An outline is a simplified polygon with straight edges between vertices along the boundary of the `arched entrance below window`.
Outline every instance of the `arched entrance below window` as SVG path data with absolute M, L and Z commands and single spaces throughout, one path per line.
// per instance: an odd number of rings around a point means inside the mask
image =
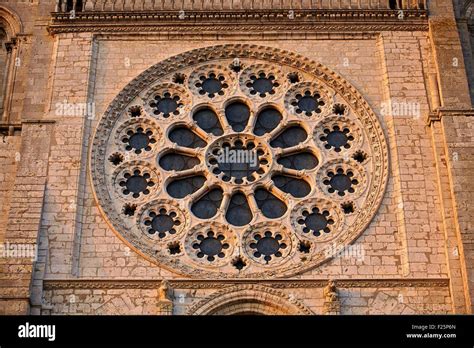
M 221 290 L 202 300 L 197 303 L 188 310 L 188 314 L 195 315 L 308 315 L 313 314 L 304 304 L 283 292 L 275 289 L 263 286 L 251 284 L 232 286 Z

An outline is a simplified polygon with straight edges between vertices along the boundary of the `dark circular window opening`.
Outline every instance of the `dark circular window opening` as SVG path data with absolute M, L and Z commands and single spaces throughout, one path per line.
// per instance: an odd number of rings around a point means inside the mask
M 338 126 L 334 126 L 332 130 L 328 129 L 325 129 L 324 132 L 326 135 L 321 136 L 320 139 L 321 141 L 326 142 L 325 147 L 327 149 L 334 148 L 336 152 L 340 152 L 342 147 L 347 149 L 351 147 L 350 142 L 354 140 L 354 137 L 350 134 L 350 130 L 347 128 L 342 129 Z
M 321 113 L 321 109 L 320 106 L 324 106 L 325 102 L 322 100 L 321 95 L 317 92 L 312 93 L 310 90 L 306 90 L 303 95 L 298 93 L 295 97 L 297 98 L 291 104 L 296 107 L 296 113 L 300 114 L 301 113 L 305 113 L 306 116 L 312 116 L 313 113 Z
M 253 75 L 250 78 L 251 82 L 247 82 L 247 87 L 250 88 L 250 94 L 254 95 L 259 94 L 260 97 L 266 97 L 267 93 L 272 95 L 275 94 L 274 88 L 278 87 L 279 83 L 275 81 L 275 77 L 271 74 L 267 76 L 267 74 L 263 72 L 258 75 L 259 76 Z
M 232 135 L 220 138 L 211 146 L 207 155 L 207 162 L 210 172 L 225 182 L 230 182 L 238 185 L 251 183 L 262 177 L 268 171 L 270 159 L 270 153 L 267 147 L 252 135 L 243 134 L 241 135 Z
M 179 226 L 182 222 L 177 218 L 177 214 L 174 212 L 168 212 L 165 208 L 161 208 L 158 213 L 151 211 L 148 215 L 144 222 L 145 226 L 148 226 L 148 233 L 152 235 L 156 233 L 161 238 L 165 238 L 167 233 L 172 235 L 176 233 L 175 226 Z
M 254 145 L 251 141 L 244 147 L 241 142 L 237 141 L 234 147 L 225 142 L 222 152 L 222 158 L 220 161 L 220 157 L 216 157 L 219 173 L 224 172 L 223 180 L 228 182 L 231 178 L 235 178 L 237 183 L 242 183 L 241 179 L 245 177 L 252 179 L 252 174 L 258 170 L 260 162 L 259 161 L 259 155 L 264 154 L 260 151 L 255 150 Z M 217 171 L 214 171 L 215 174 Z
M 209 98 L 213 98 L 217 95 L 224 95 L 223 89 L 227 89 L 229 84 L 225 83 L 225 76 L 218 76 L 214 73 L 210 73 L 207 78 L 206 76 L 200 76 L 200 82 L 198 82 L 194 85 L 198 88 L 201 95 L 207 94 Z
M 271 231 L 266 231 L 263 236 L 257 233 L 254 237 L 255 242 L 250 243 L 250 249 L 255 249 L 253 256 L 257 258 L 263 257 L 263 258 L 267 263 L 272 260 L 272 257 L 281 257 L 282 253 L 279 249 L 284 249 L 288 246 L 284 243 L 281 243 L 282 235 L 278 233 L 273 234 Z
M 155 101 L 150 102 L 150 107 L 154 108 L 154 114 L 157 115 L 163 114 L 163 117 L 168 118 L 171 114 L 178 115 L 179 113 L 178 108 L 182 106 L 179 102 L 181 97 L 177 96 L 172 97 L 170 93 L 168 92 L 164 93 L 163 97 L 159 95 L 155 96 Z
M 145 132 L 143 128 L 140 127 L 135 130 L 137 131 L 129 130 L 126 137 L 121 140 L 126 144 L 126 150 L 129 151 L 135 150 L 133 151 L 137 154 L 142 153 L 142 150 L 148 151 L 152 150 L 150 144 L 156 143 L 156 140 L 152 137 L 153 133 L 150 129 Z
M 302 212 L 303 217 L 298 220 L 299 225 L 304 225 L 303 229 L 303 233 L 308 233 L 311 231 L 314 236 L 320 236 L 322 231 L 326 233 L 330 233 L 330 225 L 334 224 L 334 220 L 328 217 L 330 215 L 329 211 L 325 210 L 321 212 L 317 207 L 312 209 L 311 213 L 306 210 Z
M 197 238 L 198 241 L 193 244 L 193 248 L 197 250 L 196 256 L 199 258 L 204 258 L 202 257 L 207 256 L 207 260 L 211 262 L 215 260 L 215 256 L 221 258 L 225 258 L 225 252 L 223 251 L 229 248 L 229 244 L 224 242 L 225 238 L 222 234 L 215 235 L 214 231 L 209 231 L 206 236 L 201 234 Z
M 146 173 L 142 175 L 140 170 L 136 170 L 132 176 L 129 172 L 124 174 L 124 180 L 120 181 L 119 185 L 124 188 L 122 192 L 125 196 L 131 193 L 134 198 L 138 198 L 141 192 L 146 195 L 150 193 L 148 188 L 154 185 L 153 181 L 149 181 L 150 177 L 150 174 Z
M 336 173 L 330 171 L 328 174 L 329 179 L 324 180 L 323 184 L 330 186 L 328 189 L 328 192 L 333 193 L 337 191 L 338 195 L 343 196 L 345 195 L 345 191 L 347 191 L 354 194 L 355 190 L 352 186 L 358 184 L 358 180 L 352 177 L 354 176 L 353 171 L 347 171 L 347 173 L 344 173 L 344 169 L 339 168 Z

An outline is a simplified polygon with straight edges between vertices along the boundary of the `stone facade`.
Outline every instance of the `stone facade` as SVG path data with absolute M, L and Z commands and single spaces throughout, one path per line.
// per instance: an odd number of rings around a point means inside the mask
M 473 312 L 474 264 L 472 189 L 474 126 L 471 100 L 474 75 L 472 58 L 473 2 L 432 1 L 427 12 L 425 2 L 381 2 L 259 0 L 237 1 L 0 1 L 0 34 L 3 83 L 0 152 L 0 242 L 4 245 L 0 265 L 0 314 L 152 314 L 166 315 L 245 314 L 464 314 Z M 172 144 L 174 128 L 185 125 L 209 144 L 224 139 L 205 132 L 193 116 L 205 106 L 214 110 L 224 124 L 222 135 L 238 133 L 226 112 L 235 99 L 253 107 L 250 119 L 258 123 L 260 111 L 270 107 L 283 116 L 273 129 L 255 141 L 268 149 L 269 169 L 246 185 L 214 173 L 207 152 Z M 212 187 L 223 187 L 223 197 L 215 216 L 200 216 L 194 209 L 194 200 L 206 194 L 205 185 L 186 198 L 170 194 L 169 184 L 180 171 L 159 164 L 167 149 L 197 157 L 201 164 L 182 177 L 203 173 Z M 311 152 L 318 162 L 315 166 L 281 165 L 282 152 L 269 145 L 291 125 L 299 125 L 310 137 L 295 150 Z M 237 189 L 252 198 L 262 186 L 277 197 L 268 214 L 254 198 L 248 199 L 251 219 L 241 225 L 227 215 Z M 275 171 L 307 181 L 310 192 L 302 198 L 292 190 L 283 191 L 271 177 Z M 149 168 L 154 185 L 137 191 L 123 175 L 143 176 Z M 173 214 L 183 219 L 173 233 L 153 222 L 156 217 Z M 131 137 L 150 131 L 156 141 L 136 152 Z M 353 171 L 352 186 L 338 185 L 330 178 Z M 215 97 L 203 84 L 212 80 L 211 72 L 220 80 Z M 348 131 L 341 146 L 327 139 L 346 127 Z M 203 239 L 217 243 L 219 233 L 225 238 L 217 252 L 203 245 Z M 158 104 L 179 95 L 169 116 Z M 304 97 L 322 102 L 320 111 L 298 101 Z M 279 248 L 258 241 L 274 239 L 281 232 Z M 263 94 L 255 80 L 274 83 Z M 286 212 L 269 218 L 279 204 Z M 33 247 L 36 256 L 21 254 Z M 245 133 L 257 132 L 247 124 Z

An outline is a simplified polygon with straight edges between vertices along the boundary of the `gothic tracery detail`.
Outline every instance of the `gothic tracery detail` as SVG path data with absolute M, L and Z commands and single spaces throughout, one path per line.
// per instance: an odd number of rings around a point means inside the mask
M 354 89 L 347 87 L 347 83 L 317 63 L 310 63 L 293 54 L 268 48 L 227 45 L 186 53 L 152 67 L 137 79 L 117 97 L 99 124 L 92 152 L 92 176 L 98 201 L 116 231 L 151 260 L 184 274 L 202 277 L 271 277 L 294 273 L 315 266 L 328 258 L 325 248 L 329 242 L 348 243 L 360 234 L 375 213 L 384 191 L 387 173 L 387 154 L 383 134 L 375 116 Z M 243 69 L 230 69 L 237 58 Z M 200 63 L 196 64 L 196 56 L 207 57 Z M 176 75 L 184 78 L 177 82 Z

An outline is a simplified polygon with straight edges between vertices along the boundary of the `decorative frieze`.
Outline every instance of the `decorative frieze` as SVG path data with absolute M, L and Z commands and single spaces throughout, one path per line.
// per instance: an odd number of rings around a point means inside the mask
M 48 28 L 51 34 L 75 32 L 98 32 L 102 33 L 151 32 L 176 32 L 189 34 L 218 33 L 222 35 L 243 32 L 254 35 L 264 33 L 281 32 L 324 32 L 328 33 L 341 32 L 351 33 L 356 32 L 405 31 L 428 31 L 427 11 L 422 9 L 393 10 L 387 9 L 328 9 L 306 10 L 272 10 L 236 11 L 155 11 L 135 12 L 131 11 L 111 12 L 89 12 L 75 13 L 73 17 L 68 13 L 53 13 L 51 22 Z
M 73 289 L 157 289 L 160 285 L 162 280 L 138 279 L 134 280 L 122 279 L 110 280 L 88 279 L 60 279 L 54 280 L 44 280 L 44 290 L 50 290 Z M 449 286 L 449 279 L 445 278 L 427 278 L 406 279 L 341 279 L 337 280 L 337 288 L 414 288 L 423 287 L 430 288 L 443 288 Z M 218 280 L 220 281 L 194 279 L 195 280 L 184 279 L 179 280 L 169 280 L 169 286 L 175 289 L 217 289 L 239 284 L 255 284 L 255 280 Z M 324 288 L 327 284 L 327 279 L 300 280 L 290 279 L 285 280 L 265 280 L 258 283 L 274 288 Z

